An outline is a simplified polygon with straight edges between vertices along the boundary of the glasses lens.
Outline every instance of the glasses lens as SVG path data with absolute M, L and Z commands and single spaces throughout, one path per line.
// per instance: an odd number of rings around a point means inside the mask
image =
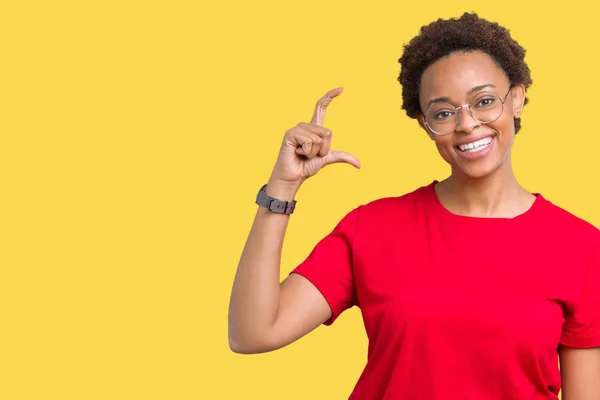
M 481 93 L 474 98 L 470 104 L 473 115 L 475 119 L 482 123 L 490 123 L 496 121 L 502 113 L 503 109 L 503 104 L 501 98 L 494 93 Z
M 431 130 L 439 134 L 448 134 L 454 131 L 457 126 L 456 108 L 451 105 L 446 103 L 436 103 L 431 106 L 426 115 L 426 120 Z

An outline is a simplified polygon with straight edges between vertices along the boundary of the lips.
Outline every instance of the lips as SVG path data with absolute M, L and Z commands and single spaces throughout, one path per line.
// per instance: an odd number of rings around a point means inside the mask
M 488 154 L 493 147 L 497 140 L 496 135 L 487 135 L 465 140 L 454 147 L 457 149 L 457 154 L 464 158 L 471 160 L 476 159 L 483 157 Z
M 483 139 L 492 137 L 496 135 L 495 133 L 489 133 L 491 134 L 486 134 L 473 137 L 464 138 L 464 139 L 456 143 L 455 146 L 457 148 L 462 145 L 473 143 L 479 141 Z
M 472 152 L 479 151 L 483 149 L 489 145 L 492 141 L 492 138 L 493 137 L 489 136 L 478 140 L 463 144 L 458 145 L 457 147 L 460 151 L 467 152 Z

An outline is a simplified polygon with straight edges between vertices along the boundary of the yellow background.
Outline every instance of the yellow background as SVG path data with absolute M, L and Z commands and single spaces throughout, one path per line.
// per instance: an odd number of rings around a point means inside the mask
M 331 165 L 302 187 L 285 242 L 282 278 L 302 259 L 350 208 L 380 196 L 397 195 L 446 176 L 448 170 L 429 139 L 401 109 L 401 89 L 396 80 L 402 46 L 426 23 L 472 10 L 507 26 L 525 48 L 534 81 L 514 150 L 514 164 L 521 183 L 598 226 L 600 222 L 597 191 L 600 137 L 596 120 L 600 84 L 597 75 L 597 9 L 579 0 L 553 7 L 524 1 L 460 2 L 238 1 L 37 1 L 1 1 L 0 6 L 0 187 L 0 399 L 343 399 L 348 397 L 365 363 L 367 343 L 358 309 L 349 310 L 331 328 L 322 327 L 291 346 L 270 354 L 247 356 L 231 354 L 227 344 L 227 308 L 234 272 L 257 206 L 253 203 L 257 190 L 268 179 L 284 131 L 298 122 L 309 120 L 316 100 L 329 89 L 344 85 L 345 91 L 330 107 L 324 124 L 334 131 L 334 148 L 354 153 L 364 165 L 360 172 L 348 165 Z

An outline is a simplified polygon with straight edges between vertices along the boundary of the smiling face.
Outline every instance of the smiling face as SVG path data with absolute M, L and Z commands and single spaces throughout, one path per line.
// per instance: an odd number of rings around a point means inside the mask
M 451 165 L 453 175 L 461 174 L 469 178 L 479 178 L 487 176 L 504 166 L 510 168 L 510 153 L 515 135 L 514 117 L 520 117 L 526 90 L 523 85 L 511 85 L 506 74 L 487 54 L 477 51 L 464 53 L 454 53 L 437 61 L 428 67 L 422 74 L 419 97 L 421 109 L 428 116 L 420 115 L 419 122 L 435 142 L 440 155 Z M 474 115 L 485 122 L 487 115 L 495 116 L 494 109 L 503 111 L 495 121 L 485 124 L 475 120 L 469 112 L 469 107 L 455 108 L 467 104 L 471 104 Z M 433 132 L 432 128 L 439 132 L 451 132 L 442 136 Z M 456 114 L 459 114 L 459 123 L 454 130 Z M 444 131 L 444 124 L 450 124 L 450 128 Z

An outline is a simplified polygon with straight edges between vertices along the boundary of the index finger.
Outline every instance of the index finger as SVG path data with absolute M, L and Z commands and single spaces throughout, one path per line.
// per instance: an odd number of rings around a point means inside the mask
M 341 87 L 328 91 L 321 99 L 318 100 L 311 121 L 311 123 L 322 126 L 324 120 L 325 112 L 327 108 L 333 99 L 343 92 L 343 88 Z

